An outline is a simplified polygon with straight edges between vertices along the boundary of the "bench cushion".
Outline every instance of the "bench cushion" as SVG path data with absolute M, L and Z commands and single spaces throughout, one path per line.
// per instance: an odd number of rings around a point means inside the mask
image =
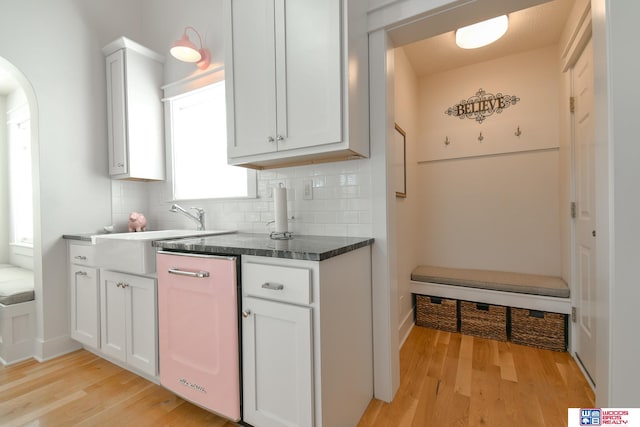
M 28 301 L 34 300 L 35 296 L 34 287 L 33 272 L 25 269 L 4 264 L 0 264 L 0 304 L 7 305 L 16 304 Z
M 569 298 L 570 293 L 569 288 L 565 281 L 559 277 L 508 272 L 487 270 L 451 268 L 433 266 L 419 266 L 411 273 L 411 280 L 416 281 L 485 289 L 509 292 L 539 295 L 563 298 Z

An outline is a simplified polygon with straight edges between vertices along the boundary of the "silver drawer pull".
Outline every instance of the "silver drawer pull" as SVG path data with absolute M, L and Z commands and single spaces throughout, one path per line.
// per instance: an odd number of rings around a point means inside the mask
M 87 260 L 87 257 L 85 256 L 78 255 L 74 257 L 75 259 L 82 260 Z
M 168 273 L 178 275 L 190 277 L 201 278 L 205 278 L 210 276 L 209 272 L 205 271 L 189 271 L 181 270 L 176 268 L 172 268 L 168 270 Z
M 85 271 L 77 271 L 76 270 L 75 275 L 86 276 L 89 274 Z
M 284 288 L 283 284 L 273 283 L 266 282 L 260 286 L 264 289 L 275 290 L 283 290 Z

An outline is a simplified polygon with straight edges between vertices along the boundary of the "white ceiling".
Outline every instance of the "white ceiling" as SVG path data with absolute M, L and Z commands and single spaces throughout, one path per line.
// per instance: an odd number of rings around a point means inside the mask
M 509 14 L 509 28 L 506 34 L 499 40 L 492 44 L 481 48 L 469 50 L 458 48 L 455 43 L 455 32 L 453 31 L 403 46 L 406 54 L 417 76 L 420 77 L 502 57 L 509 55 L 555 44 L 559 41 L 564 26 L 575 0 L 555 0 L 534 7 L 515 12 Z
M 419 77 L 501 57 L 558 43 L 564 25 L 575 0 L 554 0 L 534 7 L 515 12 L 509 14 L 509 30 L 500 40 L 488 46 L 471 50 L 460 49 L 455 44 L 455 35 L 453 31 L 403 46 L 406 54 L 417 76 Z M 17 86 L 17 82 L 0 66 L 0 95 L 5 95 L 12 92 Z

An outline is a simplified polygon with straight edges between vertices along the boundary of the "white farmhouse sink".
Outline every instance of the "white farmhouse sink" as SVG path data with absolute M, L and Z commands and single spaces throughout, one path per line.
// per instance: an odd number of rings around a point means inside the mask
M 199 230 L 183 230 L 167 230 L 121 233 L 95 235 L 90 238 L 95 247 L 97 265 L 101 268 L 118 271 L 137 274 L 150 274 L 156 272 L 156 250 L 152 245 L 152 241 L 202 236 L 225 234 L 232 233 L 233 231 Z

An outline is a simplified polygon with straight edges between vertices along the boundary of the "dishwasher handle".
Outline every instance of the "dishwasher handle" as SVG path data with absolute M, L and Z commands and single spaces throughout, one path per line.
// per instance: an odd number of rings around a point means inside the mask
M 210 276 L 209 272 L 205 271 L 190 271 L 182 270 L 175 268 L 171 268 L 167 270 L 169 274 L 173 274 L 183 276 L 198 278 L 205 278 Z

